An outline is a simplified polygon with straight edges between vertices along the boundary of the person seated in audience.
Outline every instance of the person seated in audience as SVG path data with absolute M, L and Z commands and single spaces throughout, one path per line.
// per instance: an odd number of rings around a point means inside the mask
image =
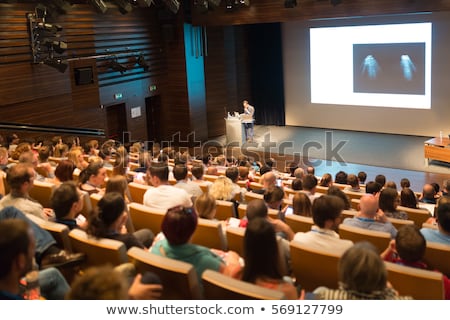
M 97 204 L 97 207 L 89 219 L 87 229 L 87 233 L 97 238 L 109 238 L 123 242 L 128 249 L 134 246 L 141 248 L 149 248 L 154 240 L 154 235 L 152 231 L 148 229 L 141 229 L 133 233 L 129 233 L 125 226 L 128 216 L 124 199 L 118 192 L 109 192 L 104 195 Z
M 312 166 L 308 166 L 306 170 L 306 174 L 310 174 L 315 175 L 315 168 Z
M 292 199 L 293 214 L 309 217 L 313 216 L 312 215 L 312 206 L 311 202 L 309 198 L 305 193 L 299 192 L 300 193 L 296 193 Z
M 426 249 L 426 239 L 421 233 L 419 228 L 416 225 L 413 224 L 409 225 L 405 225 L 399 228 L 396 238 L 390 242 L 389 246 L 381 254 L 382 260 L 410 267 L 428 270 L 430 269 L 427 264 L 423 260 Z M 447 276 L 443 275 L 444 288 L 446 301 L 450 299 L 450 280 Z M 433 270 L 436 271 L 440 270 Z
M 127 180 L 124 176 L 120 175 L 110 177 L 106 182 L 105 191 L 105 193 L 112 192 L 117 192 L 121 194 L 125 201 L 127 205 L 134 201 L 133 200 L 130 193 Z
M 24 300 L 24 289 L 20 282 L 24 276 L 34 268 L 34 261 L 36 240 L 32 229 L 26 221 L 18 219 L 8 219 L 0 221 L 0 258 L 0 300 Z M 59 270 L 53 267 L 46 268 L 48 269 L 38 271 L 38 278 L 41 296 L 48 300 L 52 300 L 63 299 L 70 287 L 65 279 Z
M 437 201 L 434 212 L 432 217 L 429 217 L 425 223 L 437 226 L 437 210 L 439 206 L 446 203 L 450 203 L 450 196 L 441 196 Z
M 439 198 L 441 196 L 440 185 L 436 182 L 431 182 L 430 184 L 432 185 L 435 190 L 435 192 L 436 196 L 434 197 Z
M 20 140 L 19 136 L 15 133 L 11 133 L 13 134 L 8 134 L 6 137 L 6 142 L 5 146 L 8 150 L 9 154 L 12 154 L 18 146 L 20 144 Z
M 377 197 L 378 197 L 383 187 L 377 182 L 373 181 L 369 181 L 366 185 L 366 192 L 367 194 L 371 194 Z
M 382 174 L 377 174 L 375 178 L 375 182 L 379 183 L 382 187 L 383 188 L 385 187 L 386 181 L 386 176 Z
M 387 271 L 384 263 L 374 246 L 368 242 L 359 242 L 346 250 L 339 260 L 338 267 L 339 289 L 333 289 L 322 287 L 317 288 L 313 291 L 316 299 L 323 300 L 394 300 L 413 299 L 409 296 L 399 296 L 398 294 L 387 281 Z
M 72 254 L 58 247 L 56 242 L 52 235 L 27 217 L 22 211 L 12 206 L 8 206 L 0 210 L 0 221 L 11 219 L 24 220 L 30 227 L 33 231 L 34 236 L 36 240 L 35 249 L 35 260 L 41 269 L 46 269 L 52 267 L 67 266 L 76 265 L 83 261 L 85 256 L 83 253 Z
M 294 173 L 294 177 L 298 179 L 301 179 L 302 180 L 305 173 L 303 168 L 299 167 L 296 169 L 295 169 Z
M 275 173 L 273 171 L 269 171 L 261 175 L 260 183 L 262 186 L 262 188 L 260 189 L 256 189 L 256 188 L 251 190 L 252 192 L 260 194 L 264 194 L 266 190 L 273 188 L 276 184 L 277 177 Z
M 363 184 L 361 185 L 365 184 L 367 177 L 367 173 L 364 171 L 359 171 L 357 175 L 360 182 L 360 184 Z
M 316 187 L 318 182 L 316 177 L 314 175 L 310 174 L 306 174 L 304 177 L 302 182 L 303 188 L 300 192 L 307 194 L 310 199 L 311 203 L 314 203 L 314 200 L 321 195 L 316 194 Z
M 74 163 L 75 167 L 74 173 L 76 174 L 80 174 L 80 172 L 84 170 L 89 166 L 89 162 L 86 161 L 84 157 L 83 149 L 80 147 L 76 147 L 76 146 L 71 148 L 67 154 L 67 155 L 68 160 L 70 160 Z
M 343 222 L 344 225 L 348 225 L 366 229 L 371 230 L 386 232 L 390 234 L 392 239 L 396 236 L 397 232 L 396 228 L 392 224 L 383 213 L 382 211 L 380 212 L 378 204 L 378 200 L 374 195 L 365 194 L 360 199 L 360 210 L 354 218 L 346 218 Z
M 210 181 L 208 181 L 204 179 L 204 177 L 205 167 L 201 164 L 194 164 L 191 169 L 192 176 L 195 178 L 192 181 L 198 184 L 202 184 L 207 186 L 209 190 L 210 186 L 211 188 L 212 182 Z
M 402 178 L 400 182 L 400 185 L 401 189 L 408 188 L 410 188 L 410 180 L 407 178 Z
M 240 166 L 238 167 L 239 175 L 238 181 L 244 181 L 245 183 L 245 191 L 250 191 L 250 183 L 253 182 L 254 182 L 254 177 L 251 175 L 250 174 L 251 168 L 253 171 L 253 169 L 248 161 L 247 164 L 242 166 Z
M 95 139 L 91 139 L 86 142 L 84 146 L 84 153 L 89 156 L 97 156 L 99 152 L 99 141 Z
M 286 299 L 299 299 L 299 293 L 294 285 L 294 281 L 290 277 L 284 276 L 279 261 L 279 250 L 275 231 L 273 226 L 267 219 L 256 217 L 249 222 L 245 231 L 244 240 L 244 260 L 245 262 L 241 280 L 248 282 L 253 283 L 259 286 L 283 292 Z
M 295 234 L 293 241 L 314 246 L 318 249 L 323 249 L 335 252 L 342 253 L 347 249 L 353 245 L 353 241 L 342 239 L 341 240 L 337 232 L 338 228 L 342 221 L 341 219 L 341 215 L 344 205 L 342 199 L 335 196 L 327 195 L 323 195 L 315 200 L 312 206 L 312 216 L 314 223 L 309 232 L 299 232 Z
M 39 170 L 44 177 L 49 178 L 53 178 L 54 176 L 54 171 L 55 169 L 49 161 L 49 158 L 51 154 L 51 150 L 49 146 L 47 145 L 42 145 L 38 150 L 38 164 L 36 170 Z
M 6 176 L 6 172 L 8 168 L 8 157 L 9 157 L 7 149 L 4 147 L 0 147 L 0 177 L 5 176 Z
M 346 194 L 346 193 L 336 186 L 330 186 L 327 191 L 327 195 L 332 195 L 341 198 L 344 204 L 344 210 L 351 210 L 351 203 L 350 199 Z
M 341 170 L 336 173 L 335 176 L 334 182 L 340 184 L 347 184 L 347 180 L 348 174 L 345 172 Z
M 298 163 L 296 162 L 288 162 L 286 166 L 285 171 L 289 177 L 294 177 L 294 173 L 295 171 L 298 167 Z
M 395 181 L 389 180 L 391 181 L 387 181 L 385 185 L 385 188 L 390 188 L 395 190 L 396 192 L 397 190 L 397 183 L 396 185 Z
M 194 199 L 200 196 L 203 192 L 199 185 L 196 183 L 190 180 L 188 176 L 188 169 L 186 165 L 182 164 L 177 164 L 173 169 L 173 175 L 177 182 L 176 181 L 175 187 L 178 188 L 185 190 L 191 197 L 193 199 Z
M 287 206 L 282 206 L 285 195 L 283 188 L 282 188 L 278 186 L 275 186 L 270 189 L 266 190 L 266 191 L 263 196 L 264 201 L 265 201 L 268 208 L 271 209 L 277 210 L 279 219 L 284 220 L 284 216 Z
M 161 225 L 162 234 L 157 236 L 150 250 L 152 253 L 173 259 L 184 261 L 193 265 L 200 282 L 201 276 L 206 269 L 210 269 L 235 278 L 240 278 L 242 270 L 242 265 L 241 258 L 236 252 L 232 251 L 224 252 L 220 250 L 208 248 L 195 244 L 189 242 L 197 226 L 198 216 L 194 209 L 190 207 L 177 206 L 167 210 L 166 214 Z
M 69 150 L 69 146 L 66 144 L 61 142 L 61 143 L 55 145 L 54 148 L 53 153 L 53 157 L 58 158 L 66 158 L 68 155 Z
M 321 178 L 319 184 L 319 186 L 325 187 L 329 187 L 332 186 L 333 182 L 333 179 L 331 174 L 329 173 L 325 173 Z
M 450 202 L 445 201 L 444 199 L 443 203 L 439 203 L 437 210 L 437 217 L 436 222 L 439 229 L 426 228 L 422 228 L 421 231 L 427 241 L 440 243 L 450 245 Z
M 233 192 L 237 201 L 243 201 L 244 199 L 244 195 L 247 191 L 247 189 L 246 188 L 242 188 L 238 185 L 239 177 L 239 171 L 238 167 L 234 166 L 230 167 L 228 167 L 225 171 L 225 176 L 229 178 L 232 181 L 233 185 Z
M 259 170 L 260 176 L 262 177 L 265 173 L 270 172 L 274 171 L 273 170 L 271 166 L 266 165 L 262 165 Z
M 296 179 L 292 180 L 291 187 L 292 190 L 297 191 L 303 190 L 303 183 L 302 179 L 298 178 L 294 178 Z
M 212 164 L 208 167 L 207 166 L 206 173 L 208 175 L 212 175 L 217 176 L 219 175 L 218 168 L 217 169 L 216 165 Z
M 400 193 L 400 205 L 404 207 L 416 209 L 418 208 L 418 200 L 416 195 L 414 191 L 408 187 L 403 187 Z
M 114 156 L 114 164 L 112 170 L 112 176 L 120 175 L 126 177 L 131 183 L 132 179 L 132 178 L 128 179 L 127 173 L 129 169 L 129 157 L 128 152 L 124 146 L 121 146 L 117 148 L 117 149 Z
M 236 190 L 234 187 L 233 183 L 228 177 L 224 176 L 219 176 L 213 183 L 209 191 L 212 196 L 217 200 L 221 200 L 230 201 L 234 200 Z
M 72 161 L 68 160 L 60 160 L 56 167 L 54 171 L 54 176 L 55 176 L 52 180 L 51 178 L 47 179 L 48 181 L 57 185 L 67 181 L 74 181 L 73 174 L 75 167 Z
M 422 194 L 420 198 L 419 199 L 420 202 L 431 204 L 436 204 L 437 197 L 436 196 L 436 191 L 432 184 L 425 184 L 423 187 Z
M 356 174 L 349 174 L 347 177 L 347 181 L 348 187 L 347 185 L 344 189 L 344 191 L 359 192 L 363 192 L 363 190 L 360 186 L 360 182 Z
M 217 220 L 215 219 L 216 209 L 216 200 L 213 196 L 208 193 L 204 193 L 196 199 L 195 204 L 195 209 L 199 217 L 204 219 L 213 220 Z
M 143 204 L 151 208 L 164 210 L 165 211 L 170 208 L 179 205 L 191 207 L 192 203 L 190 195 L 184 190 L 173 186 L 169 184 L 169 167 L 164 163 L 152 163 L 152 165 L 149 169 L 150 182 L 153 187 L 147 190 L 144 195 Z
M 408 219 L 408 215 L 406 212 L 398 210 L 397 207 L 400 203 L 400 197 L 396 189 L 385 187 L 381 192 L 379 198 L 379 209 L 382 210 L 385 216 L 393 218 L 406 220 Z
M 77 277 L 72 284 L 70 291 L 66 295 L 66 300 L 151 300 L 160 299 L 163 287 L 160 283 L 142 283 L 142 274 L 136 275 L 130 287 L 126 278 L 117 270 L 110 265 L 90 267 Z
M 26 214 L 31 214 L 46 220 L 55 215 L 50 208 L 45 208 L 37 201 L 31 198 L 29 194 L 30 191 L 33 187 L 33 183 L 36 175 L 32 166 L 28 164 L 20 163 L 8 169 L 6 180 L 10 190 L 9 194 L 8 194 L 0 200 L 0 209 L 9 206 L 13 206 Z
M 66 225 L 71 230 L 76 228 L 87 229 L 87 220 L 77 220 L 76 218 L 80 213 L 83 208 L 84 203 L 83 199 L 78 190 L 75 183 L 72 181 L 64 182 L 57 187 L 56 187 L 52 194 L 51 199 L 51 206 L 54 211 L 55 215 L 54 221 Z
M 443 181 L 442 186 L 442 196 L 445 196 L 449 195 L 449 191 L 448 190 L 450 186 L 450 179 L 447 179 Z
M 27 151 L 22 153 L 19 157 L 18 163 L 25 164 L 27 164 L 33 167 L 35 174 L 35 180 L 40 181 L 45 181 L 46 177 L 48 174 L 47 170 L 44 170 L 44 172 L 40 171 L 45 175 L 43 175 L 37 171 L 38 163 L 38 156 L 36 152 L 32 151 Z
M 94 161 L 89 163 L 87 167 L 82 171 L 80 172 L 78 180 L 78 188 L 83 191 L 87 192 L 89 195 L 95 193 L 103 193 L 104 191 L 103 189 L 107 175 L 106 169 L 103 165 L 103 161 Z

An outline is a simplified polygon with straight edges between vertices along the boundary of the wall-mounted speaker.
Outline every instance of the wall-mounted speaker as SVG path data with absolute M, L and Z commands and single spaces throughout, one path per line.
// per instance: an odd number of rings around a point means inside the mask
M 94 83 L 92 67 L 84 67 L 82 68 L 75 68 L 74 71 L 75 81 L 76 85 L 83 85 L 90 84 Z

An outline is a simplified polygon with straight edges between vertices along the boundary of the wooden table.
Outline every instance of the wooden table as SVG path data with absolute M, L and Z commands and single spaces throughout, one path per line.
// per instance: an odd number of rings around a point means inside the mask
M 450 163 L 450 139 L 446 137 L 441 138 L 437 137 L 438 138 L 433 138 L 425 141 L 424 146 L 424 155 L 428 164 L 432 160 L 436 160 Z

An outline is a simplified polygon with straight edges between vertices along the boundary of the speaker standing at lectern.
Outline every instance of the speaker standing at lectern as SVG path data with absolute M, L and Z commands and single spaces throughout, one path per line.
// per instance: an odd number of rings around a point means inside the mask
M 245 130 L 245 137 L 247 142 L 253 142 L 254 128 L 253 129 L 254 123 L 253 125 L 254 120 L 253 117 L 255 109 L 252 105 L 249 104 L 247 100 L 243 101 L 244 112 L 242 116 L 241 117 Z

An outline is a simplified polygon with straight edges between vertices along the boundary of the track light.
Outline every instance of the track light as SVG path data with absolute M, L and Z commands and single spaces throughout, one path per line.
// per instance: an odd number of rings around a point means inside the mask
M 138 65 L 144 69 L 144 71 L 148 71 L 149 67 L 149 66 L 146 60 L 145 59 L 144 55 L 141 53 L 140 53 L 138 58 L 137 61 Z
M 98 13 L 100 13 L 104 14 L 109 9 L 103 0 L 89 0 L 89 2 L 95 9 Z
M 240 4 L 248 7 L 249 5 L 250 7 L 250 0 L 239 0 L 239 2 Z
M 67 62 L 65 62 L 61 59 L 57 58 L 47 58 L 43 60 L 43 63 L 48 66 L 52 67 L 58 70 L 59 72 L 64 73 L 66 70 L 68 66 Z
M 44 39 L 43 44 L 49 48 L 49 50 L 52 50 L 57 53 L 60 54 L 64 53 L 67 49 L 67 43 L 63 42 L 63 41 L 47 39 L 48 38 Z
M 46 23 L 42 22 L 38 22 L 40 23 L 37 23 L 36 27 L 39 29 L 55 33 L 63 30 L 62 26 L 54 24 Z
M 178 12 L 180 5 L 179 1 L 177 0 L 163 0 L 163 1 L 168 9 L 173 13 L 176 14 Z
M 122 74 L 128 70 L 127 66 L 118 62 L 117 59 L 118 58 L 115 58 L 108 63 L 108 67 L 112 69 L 113 71 L 117 71 L 121 73 Z
M 119 10 L 122 14 L 126 14 L 132 11 L 133 10 L 133 6 L 128 1 L 124 0 L 114 0 L 114 2 L 117 6 Z
M 284 5 L 285 8 L 293 8 L 297 6 L 297 1 L 295 0 L 285 0 Z

